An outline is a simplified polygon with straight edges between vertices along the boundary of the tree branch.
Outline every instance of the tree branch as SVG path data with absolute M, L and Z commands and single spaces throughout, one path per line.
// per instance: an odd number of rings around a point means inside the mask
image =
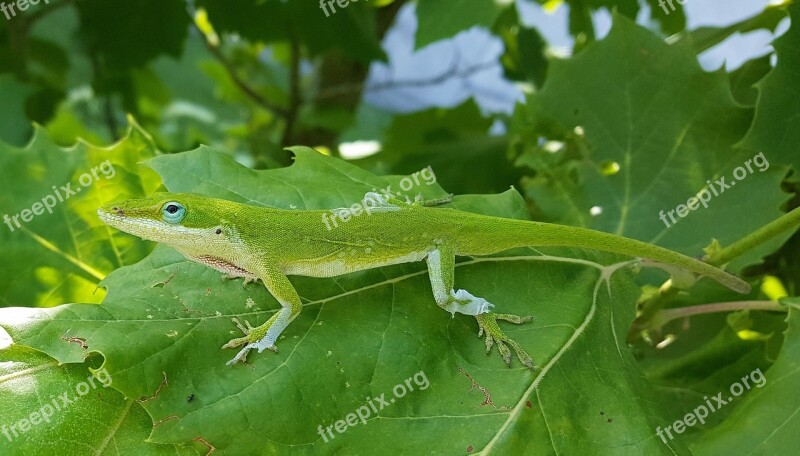
M 287 117 L 290 111 L 272 103 L 261 95 L 260 93 L 241 78 L 233 64 L 225 57 L 218 45 L 211 43 L 197 25 L 192 17 L 192 24 L 194 28 L 200 36 L 205 46 L 208 50 L 223 66 L 231 79 L 238 88 L 254 102 L 265 109 L 273 112 L 282 117 Z
M 744 301 L 735 301 L 667 309 L 656 312 L 651 318 L 644 320 L 638 318 L 634 321 L 628 336 L 628 341 L 631 342 L 634 334 L 638 334 L 644 331 L 649 331 L 658 330 L 668 323 L 674 320 L 698 315 L 725 312 L 744 310 L 756 310 L 786 312 L 787 310 L 784 306 L 772 301 L 764 301 L 746 300 Z
M 118 129 L 114 113 L 113 101 L 111 97 L 111 93 L 105 92 L 102 95 L 101 105 L 102 103 L 103 120 L 111 138 L 114 141 L 119 140 Z M 96 53 L 90 53 L 90 61 L 95 81 L 103 80 L 105 76 L 105 70 Z
M 698 315 L 714 313 L 744 310 L 757 310 L 787 312 L 787 309 L 779 304 L 772 301 L 734 301 L 730 302 L 725 302 L 661 310 L 653 320 L 651 325 L 655 327 L 661 327 L 670 322 L 676 319 Z
M 321 89 L 316 99 L 321 100 L 357 92 L 363 88 L 365 93 L 399 88 L 414 87 L 422 87 L 431 86 L 443 83 L 452 78 L 465 78 L 485 70 L 497 64 L 494 60 L 473 65 L 459 71 L 457 59 L 444 73 L 429 79 L 397 81 L 390 81 L 371 85 L 364 87 L 364 83 L 348 84 Z
M 286 124 L 282 137 L 281 145 L 285 147 L 291 145 L 296 127 L 297 119 L 302 101 L 300 91 L 300 47 L 298 41 L 292 36 L 290 43 L 290 67 L 289 90 L 289 109 L 285 116 Z

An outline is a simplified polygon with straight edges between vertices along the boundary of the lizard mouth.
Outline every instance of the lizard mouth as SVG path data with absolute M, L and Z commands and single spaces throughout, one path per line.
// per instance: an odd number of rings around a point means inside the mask
M 127 217 L 123 209 L 116 208 L 101 208 L 97 210 L 97 214 L 101 221 L 116 228 L 130 232 L 126 228 L 131 222 L 130 217 Z
M 96 211 L 98 216 L 105 224 L 111 224 L 117 221 L 124 216 L 124 211 L 119 210 L 115 213 L 110 212 L 103 208 L 101 208 Z

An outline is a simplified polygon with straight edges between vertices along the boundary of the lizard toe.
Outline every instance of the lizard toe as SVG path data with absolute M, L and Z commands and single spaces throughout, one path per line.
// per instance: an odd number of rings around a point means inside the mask
M 510 314 L 501 314 L 488 313 L 475 316 L 479 326 L 479 337 L 485 335 L 486 352 L 490 354 L 492 347 L 496 344 L 499 352 L 505 363 L 510 367 L 512 360 L 512 353 L 509 346 L 513 349 L 515 354 L 522 364 L 531 369 L 534 369 L 533 359 L 522 347 L 519 343 L 509 337 L 502 331 L 497 322 L 499 320 L 506 321 L 516 324 L 522 324 L 531 321 L 532 317 L 522 317 Z

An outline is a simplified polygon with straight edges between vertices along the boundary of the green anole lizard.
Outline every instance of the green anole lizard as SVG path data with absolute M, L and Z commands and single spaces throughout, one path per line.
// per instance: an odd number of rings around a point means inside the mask
M 333 277 L 357 271 L 415 261 L 426 261 L 434 299 L 445 311 L 475 316 L 488 353 L 495 342 L 505 362 L 511 365 L 510 345 L 522 363 L 532 369 L 533 361 L 524 349 L 501 330 L 498 321 L 522 324 L 532 318 L 493 312 L 491 303 L 466 291 L 454 289 L 455 256 L 485 256 L 520 247 L 559 246 L 592 249 L 643 258 L 681 268 L 701 276 L 707 276 L 736 291 L 746 294 L 751 287 L 739 278 L 710 265 L 675 252 L 639 241 L 589 229 L 480 215 L 447 208 L 430 208 L 420 201 L 411 203 L 373 193 L 367 195 L 377 202 L 368 215 L 358 216 L 332 230 L 323 221 L 324 210 L 289 210 L 254 206 L 188 193 L 158 193 L 146 198 L 129 200 L 101 207 L 97 213 L 104 222 L 123 231 L 173 247 L 191 260 L 247 281 L 260 280 L 282 307 L 265 323 L 255 328 L 239 326 L 245 336 L 230 341 L 222 348 L 242 348 L 228 365 L 243 361 L 251 349 L 276 351 L 275 342 L 287 326 L 302 310 L 301 300 L 287 276 Z

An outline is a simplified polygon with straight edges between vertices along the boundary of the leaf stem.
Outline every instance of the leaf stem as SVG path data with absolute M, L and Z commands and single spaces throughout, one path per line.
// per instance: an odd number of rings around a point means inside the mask
M 715 266 L 720 266 L 725 264 L 754 248 L 770 240 L 783 232 L 800 224 L 800 207 L 798 207 L 728 246 L 705 258 L 705 261 Z
M 685 307 L 668 309 L 660 311 L 651 321 L 649 326 L 657 328 L 663 326 L 671 321 L 681 318 L 704 314 L 744 310 L 757 310 L 786 312 L 788 310 L 784 306 L 772 301 L 765 301 L 748 300 L 744 301 L 736 301 L 716 303 Z
M 786 312 L 787 308 L 775 302 L 769 301 L 745 300 L 707 304 L 653 311 L 649 318 L 645 319 L 639 317 L 635 319 L 628 334 L 628 343 L 633 343 L 643 331 L 651 331 L 658 330 L 671 321 L 681 318 L 689 317 L 697 315 L 744 310 L 751 310 L 774 311 Z

